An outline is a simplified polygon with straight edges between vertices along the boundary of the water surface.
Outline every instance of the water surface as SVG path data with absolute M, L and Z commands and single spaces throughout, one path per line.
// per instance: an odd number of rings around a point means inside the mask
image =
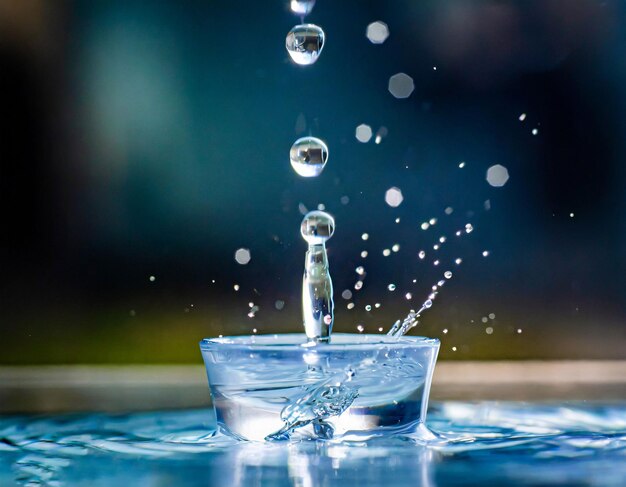
M 88 414 L 39 417 L 4 417 L 0 419 L 0 486 L 203 486 L 280 485 L 312 486 L 355 485 L 444 486 L 454 485 L 561 486 L 625 486 L 626 482 L 626 404 L 569 404 L 475 403 L 445 402 L 432 404 L 428 424 L 439 438 L 425 444 L 423 440 L 407 437 L 358 442 L 238 443 L 216 432 L 211 410 L 190 410 L 124 415 Z

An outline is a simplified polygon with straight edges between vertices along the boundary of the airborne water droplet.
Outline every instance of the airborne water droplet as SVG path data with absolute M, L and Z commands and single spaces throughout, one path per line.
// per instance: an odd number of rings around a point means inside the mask
M 447 271 L 444 273 L 444 277 L 447 279 L 450 279 L 452 277 L 452 273 L 451 271 Z
M 392 283 L 388 285 L 388 290 L 391 291 L 395 291 L 396 287 L 396 285 Z
M 315 5 L 316 0 L 291 0 L 290 5 L 291 11 L 296 14 L 301 15 L 305 15 L 309 14 Z
M 290 56 L 294 62 L 300 65 L 310 65 L 316 62 L 323 48 L 325 35 L 321 28 L 313 24 L 303 24 L 293 27 L 287 35 L 285 44 Z
M 325 143 L 320 139 L 313 137 L 304 137 L 295 141 L 290 150 L 290 159 L 292 167 L 300 176 L 307 177 L 316 177 L 322 172 L 328 159 L 328 149 Z
M 333 235 L 335 226 L 334 218 L 330 214 L 320 211 L 310 211 L 301 222 L 301 234 L 309 245 L 322 244 L 326 242 Z

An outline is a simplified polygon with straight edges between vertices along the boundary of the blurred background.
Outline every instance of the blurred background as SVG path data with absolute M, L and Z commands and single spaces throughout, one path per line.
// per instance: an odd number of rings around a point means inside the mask
M 317 64 L 303 67 L 292 64 L 284 46 L 286 32 L 301 20 L 280 0 L 270 2 L 106 0 L 0 0 L 0 210 L 2 217 L 0 268 L 0 364 L 149 363 L 200 363 L 199 339 L 220 334 L 275 333 L 301 330 L 300 290 L 305 244 L 298 233 L 302 212 L 322 206 L 336 217 L 336 232 L 328 247 L 335 288 L 336 332 L 378 332 L 420 305 L 447 269 L 454 273 L 414 333 L 441 338 L 443 359 L 613 359 L 626 358 L 626 5 L 621 1 L 563 0 L 487 1 L 454 0 L 410 1 L 319 0 L 307 20 L 324 28 L 327 42 Z M 331 157 L 319 178 L 302 179 L 290 168 L 289 149 L 296 138 L 310 134 L 326 140 Z M 389 77 L 402 71 L 413 79 L 415 89 L 407 99 L 396 99 L 388 89 Z M 497 163 L 507 168 L 510 178 L 503 187 L 492 187 L 486 179 L 487 169 Z M 366 38 L 367 25 L 378 20 L 388 24 L 389 37 L 380 45 Z M 398 186 L 405 199 L 396 209 L 385 204 L 385 191 Z M 369 124 L 375 135 L 365 144 L 354 136 L 358 125 Z M 251 260 L 243 266 L 233 258 L 239 248 L 249 249 Z M 442 236 L 448 238 L 438 251 L 432 248 Z M 433 219 L 437 222 L 424 231 L 420 225 Z M 399 251 L 383 255 L 397 243 Z M 363 265 L 365 278 L 354 271 Z

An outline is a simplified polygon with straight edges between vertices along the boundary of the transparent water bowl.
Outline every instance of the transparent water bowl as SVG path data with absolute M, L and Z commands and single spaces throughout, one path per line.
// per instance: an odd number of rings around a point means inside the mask
M 432 376 L 439 348 L 439 340 L 422 337 L 405 336 L 397 338 L 373 334 L 333 334 L 331 343 L 310 346 L 303 334 L 236 336 L 205 339 L 199 343 L 206 367 L 212 400 L 219 428 L 225 433 L 244 440 L 278 440 L 312 438 L 364 438 L 395 434 L 418 434 L 426 429 L 424 425 Z

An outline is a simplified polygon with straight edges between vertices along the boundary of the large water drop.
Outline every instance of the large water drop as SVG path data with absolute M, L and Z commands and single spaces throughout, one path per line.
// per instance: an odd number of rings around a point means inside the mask
M 293 13 L 300 15 L 308 15 L 311 11 L 315 5 L 316 0 L 291 0 L 290 4 L 290 8 Z
M 330 215 L 322 211 L 310 211 L 301 222 L 301 233 L 303 237 L 309 245 L 323 244 L 333 235 L 335 226 L 334 218 Z
M 290 56 L 294 62 L 300 65 L 310 65 L 316 62 L 323 48 L 325 35 L 321 28 L 313 24 L 301 24 L 292 28 L 287 35 L 286 40 L 286 48 Z
M 300 176 L 307 177 L 317 177 L 323 170 L 328 158 L 328 149 L 325 143 L 320 139 L 313 137 L 304 137 L 295 141 L 290 150 L 290 159 L 292 167 Z

